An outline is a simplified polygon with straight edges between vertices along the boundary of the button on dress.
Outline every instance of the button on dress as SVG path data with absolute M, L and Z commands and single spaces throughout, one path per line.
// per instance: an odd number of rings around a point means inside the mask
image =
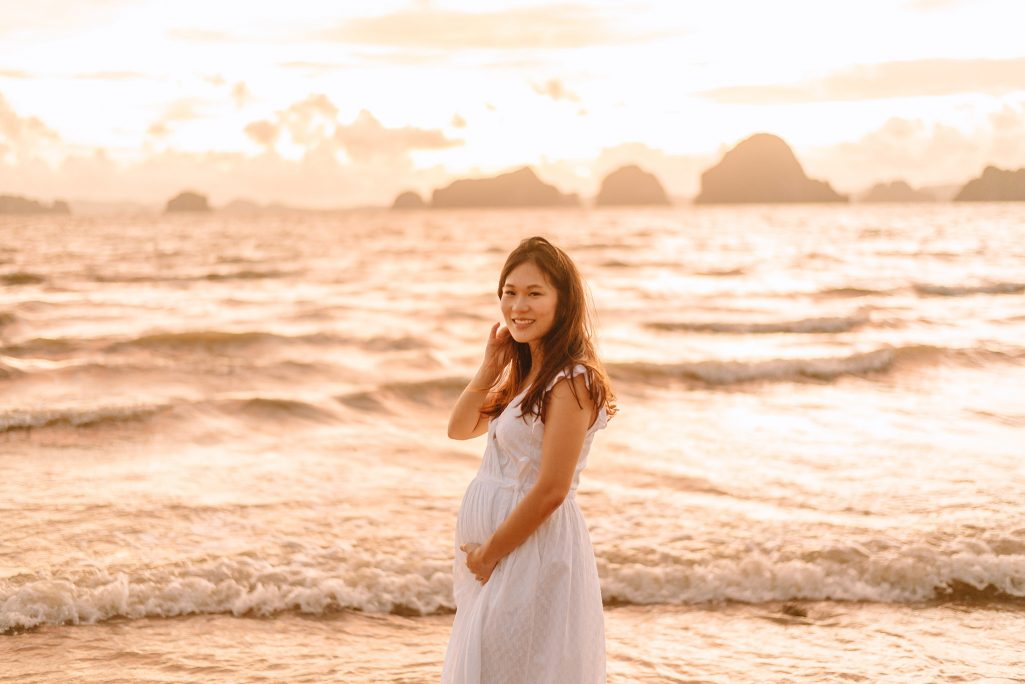
M 544 425 L 536 416 L 521 420 L 520 404 L 526 389 L 498 416 L 489 420 L 488 439 L 480 469 L 465 491 L 457 519 L 454 549 L 453 584 L 456 612 L 442 672 L 442 684 L 588 684 L 605 682 L 604 614 L 595 557 L 585 522 L 574 496 L 595 433 L 607 425 L 607 411 L 602 407 L 594 424 L 587 431 L 573 476 L 570 492 L 561 505 L 521 544 L 499 562 L 488 581 L 482 585 L 466 567 L 466 554 L 458 548 L 465 543 L 484 543 L 535 483 L 539 474 Z M 581 374 L 590 382 L 586 367 L 578 364 L 570 371 L 561 371 L 547 384 L 546 393 L 561 379 Z

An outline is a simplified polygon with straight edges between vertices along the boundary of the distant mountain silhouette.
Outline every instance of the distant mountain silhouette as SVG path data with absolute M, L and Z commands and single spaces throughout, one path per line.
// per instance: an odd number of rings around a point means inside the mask
M 848 198 L 835 192 L 828 183 L 808 178 L 789 146 L 778 136 L 760 133 L 746 139 L 727 152 L 719 163 L 703 173 L 701 177 L 701 191 L 695 199 L 695 204 L 728 203 L 838 202 L 847 202 Z
M 418 193 L 410 191 L 406 191 L 397 196 L 392 205 L 391 209 L 418 209 L 426 207 L 426 203 Z
M 542 182 L 528 166 L 515 171 L 490 178 L 456 180 L 447 187 L 433 191 L 431 206 L 437 208 L 472 207 L 522 207 L 545 206 L 580 206 L 578 194 L 564 194 L 552 185 Z
M 1014 170 L 1005 170 L 992 166 L 987 166 L 980 177 L 967 182 L 955 197 L 954 201 L 1025 201 L 1025 168 Z
M 70 210 L 68 205 L 65 201 L 55 200 L 52 204 L 47 205 L 35 200 L 21 196 L 7 195 L 0 195 L 0 214 L 38 214 L 43 213 L 70 214 Z
M 207 197 L 191 191 L 186 191 L 180 193 L 168 201 L 165 210 L 168 213 L 181 212 L 209 212 L 210 208 Z
M 636 165 L 627 165 L 616 170 L 609 174 L 603 179 L 600 190 L 595 201 L 595 206 L 669 205 L 670 202 L 662 185 L 655 175 L 643 170 Z
M 888 183 L 878 183 L 858 198 L 862 202 L 871 203 L 880 202 L 912 202 L 935 201 L 937 196 L 924 190 L 915 190 L 906 182 L 902 180 L 896 180 Z

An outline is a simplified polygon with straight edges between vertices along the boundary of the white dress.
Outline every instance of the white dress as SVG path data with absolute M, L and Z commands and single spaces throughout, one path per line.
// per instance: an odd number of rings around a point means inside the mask
M 442 672 L 442 684 L 588 684 L 605 682 L 604 612 L 596 563 L 588 531 L 574 495 L 594 434 L 606 426 L 608 418 L 604 406 L 586 434 L 567 499 L 519 546 L 499 562 L 486 584 L 479 583 L 465 565 L 466 554 L 458 548 L 465 543 L 483 543 L 502 523 L 535 482 L 539 474 L 544 426 L 536 416 L 521 420 L 520 402 L 526 389 L 497 416 L 489 421 L 488 441 L 480 469 L 463 496 L 456 525 L 453 583 L 456 612 Z M 568 373 L 563 370 L 545 387 L 547 392 Z M 576 365 L 570 376 L 582 373 L 588 382 L 585 366 Z

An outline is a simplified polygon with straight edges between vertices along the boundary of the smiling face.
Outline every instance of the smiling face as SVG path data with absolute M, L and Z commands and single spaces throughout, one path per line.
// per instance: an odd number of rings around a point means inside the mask
M 521 343 L 529 343 L 532 348 L 548 333 L 555 321 L 558 301 L 558 293 L 534 262 L 528 260 L 520 264 L 509 273 L 502 288 L 500 303 L 505 322 L 514 340 Z

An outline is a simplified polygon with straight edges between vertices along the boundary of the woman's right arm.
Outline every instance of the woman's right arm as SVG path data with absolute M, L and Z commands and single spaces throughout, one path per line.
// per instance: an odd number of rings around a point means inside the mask
M 496 323 L 491 329 L 483 362 L 474 377 L 460 395 L 452 411 L 448 426 L 448 438 L 461 440 L 470 439 L 486 432 L 489 417 L 479 412 L 488 399 L 491 388 L 511 358 L 512 342 L 508 329 L 498 330 L 500 324 Z

